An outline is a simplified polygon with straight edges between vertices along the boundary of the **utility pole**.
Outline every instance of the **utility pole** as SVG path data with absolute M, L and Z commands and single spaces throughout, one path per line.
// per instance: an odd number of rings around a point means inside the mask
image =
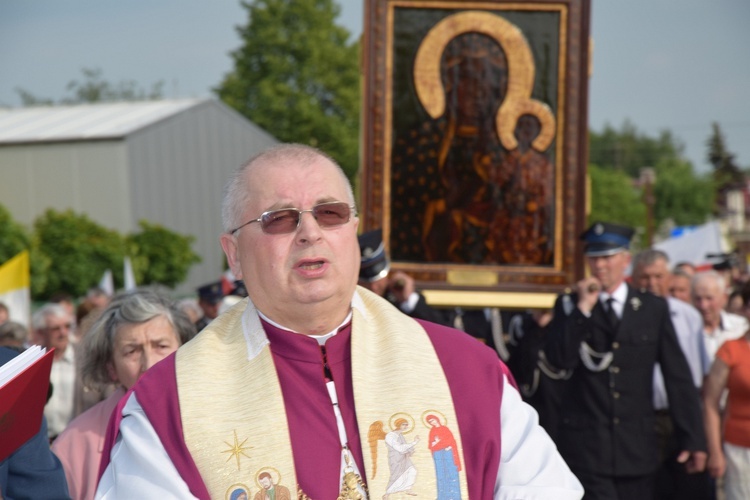
M 646 243 L 649 248 L 653 245 L 654 227 L 654 215 L 655 197 L 653 191 L 653 185 L 655 184 L 656 176 L 654 168 L 650 167 L 643 167 L 640 171 L 640 176 L 639 180 L 643 190 L 644 202 L 646 206 Z

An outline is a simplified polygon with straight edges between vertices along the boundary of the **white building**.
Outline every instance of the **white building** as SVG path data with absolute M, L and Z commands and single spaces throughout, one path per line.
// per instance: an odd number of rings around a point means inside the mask
M 204 260 L 192 268 L 187 280 L 177 291 L 191 293 L 197 286 L 220 279 L 224 258 L 219 242 L 222 229 L 220 207 L 223 186 L 230 173 L 255 154 L 277 142 L 272 136 L 219 101 L 190 99 L 11 109 L 0 109 L 0 203 L 10 211 L 14 219 L 28 227 L 48 208 L 59 210 L 71 209 L 123 234 L 138 232 L 138 221 L 144 219 L 175 231 L 196 237 L 192 248 Z

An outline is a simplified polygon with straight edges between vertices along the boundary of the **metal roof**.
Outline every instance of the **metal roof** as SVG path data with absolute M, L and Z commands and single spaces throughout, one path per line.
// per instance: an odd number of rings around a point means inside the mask
M 184 99 L 182 100 L 168 100 L 75 105 L 71 106 L 51 106 L 10 109 L 0 109 L 0 144 L 12 144 L 42 142 L 60 142 L 90 140 L 120 139 L 138 130 L 167 118 L 208 100 L 205 99 Z

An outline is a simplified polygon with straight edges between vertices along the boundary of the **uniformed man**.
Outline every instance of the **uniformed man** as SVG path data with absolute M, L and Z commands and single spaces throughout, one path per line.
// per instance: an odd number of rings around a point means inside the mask
M 548 310 L 535 310 L 527 313 L 512 316 L 508 329 L 510 358 L 506 362 L 517 383 L 524 400 L 538 411 L 540 424 L 555 442 L 557 441 L 560 416 L 560 410 L 567 386 L 567 382 L 572 372 L 568 370 L 563 370 L 551 365 L 544 351 L 549 334 L 548 326 L 553 314 Z
M 704 470 L 706 460 L 706 447 L 699 400 L 686 359 L 677 340 L 666 301 L 647 292 L 633 289 L 624 281 L 630 261 L 629 244 L 634 230 L 620 225 L 597 222 L 581 235 L 591 276 L 576 283 L 574 293 L 562 295 L 556 302 L 546 351 L 551 364 L 573 371 L 562 407 L 558 444 L 560 451 L 583 485 L 588 499 L 647 499 L 653 497 L 655 473 L 659 464 L 653 405 L 653 374 L 655 362 L 660 364 L 671 406 L 670 410 L 680 443 L 678 462 L 684 463 L 689 472 Z
M 403 312 L 414 318 L 429 321 L 434 323 L 450 325 L 448 317 L 438 310 L 428 305 L 424 296 L 416 290 L 414 279 L 401 271 L 390 272 L 390 261 L 385 250 L 381 229 L 377 229 L 358 235 L 361 257 L 360 270 L 358 284 L 383 297 L 396 306 Z
M 207 284 L 202 286 L 197 289 L 199 299 L 198 304 L 203 312 L 203 316 L 194 323 L 198 332 L 205 328 L 210 322 L 218 316 L 221 302 L 224 295 L 221 281 Z

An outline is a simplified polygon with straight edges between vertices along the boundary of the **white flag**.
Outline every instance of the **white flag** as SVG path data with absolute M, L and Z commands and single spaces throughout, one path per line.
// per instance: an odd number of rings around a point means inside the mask
M 114 294 L 114 288 L 113 275 L 111 270 L 107 269 L 99 282 L 98 286 L 108 297 L 112 297 Z
M 131 291 L 136 289 L 136 282 L 133 271 L 131 263 L 129 257 L 124 257 L 124 287 L 125 291 Z

